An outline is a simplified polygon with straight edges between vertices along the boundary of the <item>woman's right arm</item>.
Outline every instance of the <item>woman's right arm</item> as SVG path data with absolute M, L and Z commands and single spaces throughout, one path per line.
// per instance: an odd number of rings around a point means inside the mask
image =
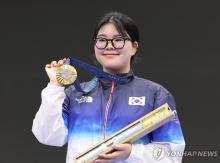
M 55 146 L 63 146 L 67 141 L 68 130 L 64 122 L 64 120 L 62 114 L 62 108 L 64 101 L 66 97 L 64 90 L 64 86 L 63 88 L 56 80 L 55 73 L 56 67 L 63 65 L 63 59 L 58 62 L 54 61 L 49 64 L 46 65 L 45 69 L 50 80 L 50 82 L 46 88 L 42 90 L 41 97 L 41 104 L 39 109 L 33 121 L 32 131 L 35 136 L 38 140 L 40 142 L 44 144 Z

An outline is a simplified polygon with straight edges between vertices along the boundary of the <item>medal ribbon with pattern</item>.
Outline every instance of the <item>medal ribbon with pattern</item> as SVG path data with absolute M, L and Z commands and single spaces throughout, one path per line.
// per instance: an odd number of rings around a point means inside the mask
M 89 89 L 87 88 L 82 89 L 82 88 L 78 79 L 77 78 L 77 72 L 75 68 L 73 67 L 81 68 L 87 71 L 103 77 L 112 81 L 115 81 L 120 84 L 124 84 L 130 81 L 132 77 L 132 76 L 127 77 L 123 77 L 111 74 L 108 73 L 93 66 L 83 62 L 74 58 L 69 58 L 65 61 L 64 65 L 59 68 L 58 69 L 56 73 L 56 77 L 58 81 L 61 85 L 69 85 L 74 84 L 75 88 L 79 91 L 85 93 L 87 93 L 93 89 L 98 81 L 96 77 L 91 80 L 88 86 L 89 86 Z

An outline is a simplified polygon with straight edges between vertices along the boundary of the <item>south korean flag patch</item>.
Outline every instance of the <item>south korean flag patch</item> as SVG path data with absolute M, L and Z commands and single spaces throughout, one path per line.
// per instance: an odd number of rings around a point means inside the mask
M 128 104 L 131 105 L 137 105 L 144 106 L 145 104 L 145 96 L 141 96 L 143 97 L 129 97 L 129 101 Z

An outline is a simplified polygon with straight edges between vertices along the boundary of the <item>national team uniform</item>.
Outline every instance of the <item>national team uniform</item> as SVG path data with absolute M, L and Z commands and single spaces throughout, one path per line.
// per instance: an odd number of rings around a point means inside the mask
M 74 86 L 70 86 L 66 89 L 63 87 L 57 86 L 50 84 L 42 91 L 42 102 L 40 108 L 35 117 L 32 130 L 37 139 L 44 144 L 56 146 L 61 146 L 68 142 L 68 148 L 66 162 L 69 163 L 73 163 L 73 157 L 86 150 L 95 144 L 126 126 L 155 109 L 164 104 L 164 103 L 168 103 L 172 110 L 176 109 L 174 100 L 171 94 L 164 88 L 160 85 L 151 81 L 134 76 L 133 73 L 129 73 L 124 76 L 130 79 L 127 83 L 121 84 L 116 83 L 102 77 L 95 77 L 96 84 L 93 89 L 87 93 L 83 93 L 76 90 Z M 169 122 L 145 136 L 141 138 L 132 144 L 132 150 L 128 159 L 124 161 L 116 161 L 121 162 L 136 163 L 181 162 L 182 158 L 181 156 L 175 157 L 166 157 L 158 159 L 154 154 L 154 151 L 157 146 L 165 147 L 171 151 L 183 152 L 185 147 L 185 143 L 178 117 L 175 118 L 175 119 Z M 82 83 L 83 88 L 89 87 L 88 83 Z

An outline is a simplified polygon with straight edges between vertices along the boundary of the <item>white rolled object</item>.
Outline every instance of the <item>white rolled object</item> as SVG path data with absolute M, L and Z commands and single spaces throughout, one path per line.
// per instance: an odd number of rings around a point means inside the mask
M 175 112 L 170 109 L 169 105 L 166 103 L 149 113 L 137 120 L 131 124 L 125 127 L 109 137 L 100 142 L 81 154 L 74 158 L 75 163 L 89 163 L 93 161 L 98 158 L 98 155 L 107 153 L 113 151 L 112 145 L 117 144 L 127 143 L 131 143 L 140 138 L 146 135 L 164 124 L 169 121 L 174 119 L 175 117 Z

